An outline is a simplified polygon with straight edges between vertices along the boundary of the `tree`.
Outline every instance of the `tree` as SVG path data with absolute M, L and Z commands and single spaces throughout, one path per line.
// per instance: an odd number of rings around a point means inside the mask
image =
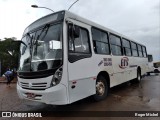
M 0 57 L 2 68 L 2 75 L 6 70 L 8 68 L 12 68 L 10 69 L 17 68 L 18 68 L 18 62 L 19 50 L 20 44 L 16 42 L 12 42 L 17 39 L 14 37 L 10 38 L 4 38 L 4 40 L 0 41 Z

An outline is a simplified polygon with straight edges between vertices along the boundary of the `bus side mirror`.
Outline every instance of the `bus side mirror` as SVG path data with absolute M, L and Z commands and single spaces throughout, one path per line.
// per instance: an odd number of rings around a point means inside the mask
M 80 35 L 80 28 L 77 26 L 73 24 L 69 24 L 69 36 L 74 38 L 78 38 Z
M 78 38 L 80 35 L 80 28 L 78 26 L 74 26 L 73 24 L 73 29 L 74 35 L 73 33 L 74 37 L 74 38 Z
M 11 42 L 19 44 L 19 47 L 21 43 L 22 44 L 24 45 L 22 49 L 21 54 L 22 56 L 24 54 L 27 48 L 27 46 L 24 42 L 20 40 L 15 40 L 17 41 L 13 41 Z

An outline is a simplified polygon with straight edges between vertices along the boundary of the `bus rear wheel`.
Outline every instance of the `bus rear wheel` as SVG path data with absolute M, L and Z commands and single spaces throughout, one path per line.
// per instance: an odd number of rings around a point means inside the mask
M 108 94 L 109 88 L 109 87 L 106 80 L 103 76 L 98 76 L 96 82 L 96 93 L 93 97 L 95 101 L 100 101 L 106 98 Z

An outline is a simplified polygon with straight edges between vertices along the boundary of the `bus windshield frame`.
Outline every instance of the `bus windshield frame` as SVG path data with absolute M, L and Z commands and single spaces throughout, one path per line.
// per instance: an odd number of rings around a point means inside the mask
M 62 45 L 63 39 L 62 41 L 63 35 L 63 19 L 61 19 L 58 21 L 55 20 L 55 19 L 51 22 L 47 23 L 44 25 L 39 24 L 39 27 L 37 26 L 34 28 L 31 26 L 32 24 L 27 28 L 28 33 L 25 34 L 22 38 L 22 43 L 20 47 L 20 59 L 19 68 L 18 72 L 20 77 L 29 78 L 35 74 L 35 78 L 39 76 L 39 78 L 45 76 L 53 75 L 57 68 L 58 69 L 63 63 L 63 43 Z M 34 24 L 38 25 L 37 24 L 35 21 Z M 30 27 L 33 28 L 33 29 L 28 28 Z M 35 73 L 31 75 L 30 73 Z M 28 31 L 28 29 L 30 29 L 30 31 Z M 24 33 L 27 31 L 25 29 L 25 31 Z

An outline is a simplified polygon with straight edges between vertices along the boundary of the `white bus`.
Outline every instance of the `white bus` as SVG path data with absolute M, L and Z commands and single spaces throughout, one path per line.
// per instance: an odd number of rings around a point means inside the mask
M 148 68 L 148 62 L 146 48 L 145 46 L 134 41 L 107 28 L 85 19 L 68 11 L 61 11 L 46 16 L 39 19 L 28 26 L 25 30 L 22 37 L 20 51 L 21 54 L 19 64 L 18 76 L 17 89 L 19 97 L 23 99 L 26 99 L 44 103 L 58 105 L 69 104 L 92 95 L 96 101 L 104 100 L 107 97 L 109 89 L 110 88 L 125 82 L 136 78 L 139 82 L 142 76 L 147 72 Z

